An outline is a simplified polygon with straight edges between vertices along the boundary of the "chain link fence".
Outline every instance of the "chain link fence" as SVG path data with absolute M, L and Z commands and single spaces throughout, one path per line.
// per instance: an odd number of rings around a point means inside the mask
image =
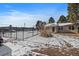
M 33 28 L 27 30 L 27 29 L 22 28 L 22 30 L 18 30 L 18 28 L 17 26 L 15 30 L 10 29 L 9 31 L 2 31 L 0 32 L 0 36 L 7 38 L 13 38 L 15 40 L 24 40 L 32 37 L 36 35 L 37 35 L 37 31 Z

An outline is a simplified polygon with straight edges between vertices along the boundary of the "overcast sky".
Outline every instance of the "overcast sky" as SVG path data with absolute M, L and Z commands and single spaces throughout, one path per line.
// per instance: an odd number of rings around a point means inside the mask
M 64 15 L 67 16 L 67 4 L 65 3 L 56 3 L 58 4 L 54 3 L 24 3 L 26 4 L 22 3 L 16 3 L 12 4 L 14 3 L 6 4 L 1 4 L 0 2 L 0 26 L 7 26 L 11 24 L 11 25 L 16 26 L 23 26 L 24 22 L 26 25 L 26 27 L 31 27 L 35 25 L 37 20 L 40 20 L 48 22 L 48 19 L 52 16 L 55 20 L 56 22 L 58 20 L 60 15 Z

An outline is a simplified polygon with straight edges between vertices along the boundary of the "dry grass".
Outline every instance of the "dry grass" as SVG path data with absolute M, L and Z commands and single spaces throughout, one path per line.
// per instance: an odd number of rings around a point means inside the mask
M 48 32 L 50 31 L 45 30 L 41 30 L 40 32 L 41 36 L 46 37 L 52 37 L 53 36 L 52 33 Z
M 37 49 L 32 51 L 40 53 L 47 55 L 52 56 L 79 56 L 79 48 L 68 48 L 64 47 L 62 48 L 42 48 L 39 50 L 38 51 Z

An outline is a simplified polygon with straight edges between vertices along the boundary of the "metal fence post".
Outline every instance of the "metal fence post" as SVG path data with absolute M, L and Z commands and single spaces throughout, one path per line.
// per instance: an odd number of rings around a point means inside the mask
M 12 37 L 12 25 L 9 25 L 10 37 L 11 39 Z
M 23 42 L 24 40 L 24 26 L 23 28 Z
M 23 42 L 24 40 L 24 32 L 25 28 L 25 24 L 24 22 L 24 27 L 22 28 L 23 30 Z
M 4 29 L 2 32 L 2 36 L 4 37 Z
M 17 26 L 15 32 L 16 30 L 16 41 L 17 39 Z
M 32 37 L 34 34 L 34 26 L 32 29 Z

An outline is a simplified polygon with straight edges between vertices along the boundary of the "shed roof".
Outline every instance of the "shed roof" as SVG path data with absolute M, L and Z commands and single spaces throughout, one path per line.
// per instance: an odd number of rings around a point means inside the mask
M 57 26 L 57 24 L 55 23 L 49 23 L 51 24 L 46 24 L 45 27 L 53 26 Z
M 57 23 L 59 24 L 55 23 L 49 23 L 51 24 L 46 24 L 45 27 L 53 26 L 51 27 L 56 26 L 64 26 L 69 25 L 73 25 L 73 23 Z
M 59 23 L 58 26 L 64 26 L 69 25 L 73 25 L 73 23 Z

